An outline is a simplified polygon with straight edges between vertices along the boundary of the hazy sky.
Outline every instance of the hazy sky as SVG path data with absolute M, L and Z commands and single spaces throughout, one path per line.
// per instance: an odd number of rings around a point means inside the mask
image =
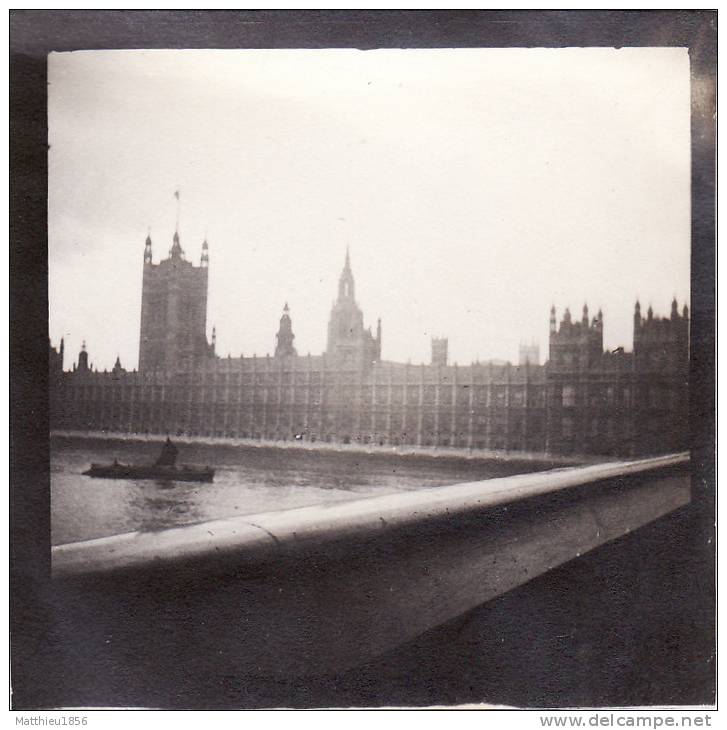
M 546 356 L 550 304 L 579 316 L 586 299 L 593 315 L 602 306 L 606 346 L 631 345 L 634 299 L 667 315 L 673 294 L 682 302 L 689 297 L 690 222 L 689 65 L 686 49 L 588 49 L 244 51 L 88 51 L 49 56 L 49 283 L 51 339 L 66 338 L 68 368 L 85 338 L 96 367 L 111 367 L 118 353 L 126 367 L 137 367 L 143 246 L 150 228 L 155 263 L 169 252 L 175 225 L 177 186 L 181 189 L 180 239 L 188 258 L 198 263 L 204 235 L 210 243 L 208 334 L 217 325 L 219 354 L 272 353 L 283 303 L 289 301 L 298 352 L 318 354 L 324 349 L 328 318 L 347 244 L 367 327 L 382 316 L 384 359 L 428 361 L 431 335 L 448 335 L 451 360 L 516 359 L 519 341 L 535 339 Z

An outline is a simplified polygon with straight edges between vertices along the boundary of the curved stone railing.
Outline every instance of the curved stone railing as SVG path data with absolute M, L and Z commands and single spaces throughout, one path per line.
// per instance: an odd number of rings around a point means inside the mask
M 689 503 L 688 453 L 667 456 L 562 469 L 222 520 L 152 532 L 138 532 L 53 547 L 52 567 L 57 586 L 75 608 L 69 614 L 82 624 L 91 618 L 143 650 L 146 635 L 163 636 L 190 661 L 218 652 L 235 672 L 259 674 L 308 673 L 350 666 L 398 645 L 557 566 Z M 170 630 L 163 617 L 172 615 L 171 627 L 184 625 L 183 635 Z

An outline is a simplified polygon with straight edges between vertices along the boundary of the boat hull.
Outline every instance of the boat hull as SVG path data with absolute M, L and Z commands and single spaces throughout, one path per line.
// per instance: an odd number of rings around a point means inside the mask
M 156 480 L 179 481 L 212 482 L 215 473 L 215 469 L 207 468 L 183 467 L 147 466 L 141 466 L 117 464 L 107 465 L 92 464 L 90 469 L 82 473 L 90 477 L 116 479 Z

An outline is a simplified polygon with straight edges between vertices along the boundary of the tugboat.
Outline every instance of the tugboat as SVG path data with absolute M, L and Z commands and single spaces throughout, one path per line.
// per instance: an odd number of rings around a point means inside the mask
M 168 437 L 157 460 L 152 465 L 128 465 L 120 463 L 115 459 L 113 463 L 105 465 L 92 463 L 90 469 L 82 473 L 91 477 L 118 479 L 141 479 L 212 482 L 215 472 L 210 466 L 198 467 L 187 465 L 176 466 L 178 450 Z

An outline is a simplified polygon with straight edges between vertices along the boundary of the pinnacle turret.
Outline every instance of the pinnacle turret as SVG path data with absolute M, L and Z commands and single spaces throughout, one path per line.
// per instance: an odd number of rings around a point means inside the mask
M 145 240 L 144 257 L 144 263 L 152 264 L 152 242 L 149 230 L 147 236 Z
M 279 329 L 276 338 L 277 342 L 275 352 L 275 357 L 292 356 L 297 354 L 293 344 L 295 337 L 292 330 L 292 322 L 289 313 L 289 307 L 287 302 L 285 302 L 282 315 L 280 319 Z
M 88 354 L 85 340 L 83 340 L 81 349 L 79 353 L 78 360 L 78 371 L 83 372 L 87 372 L 89 369 L 88 358 Z
M 169 252 L 172 259 L 182 259 L 184 256 L 184 252 L 181 246 L 180 241 L 179 234 L 176 229 L 173 238 L 173 244 Z
M 209 266 L 209 247 L 206 236 L 202 245 L 202 250 L 200 262 L 200 266 L 205 267 Z

